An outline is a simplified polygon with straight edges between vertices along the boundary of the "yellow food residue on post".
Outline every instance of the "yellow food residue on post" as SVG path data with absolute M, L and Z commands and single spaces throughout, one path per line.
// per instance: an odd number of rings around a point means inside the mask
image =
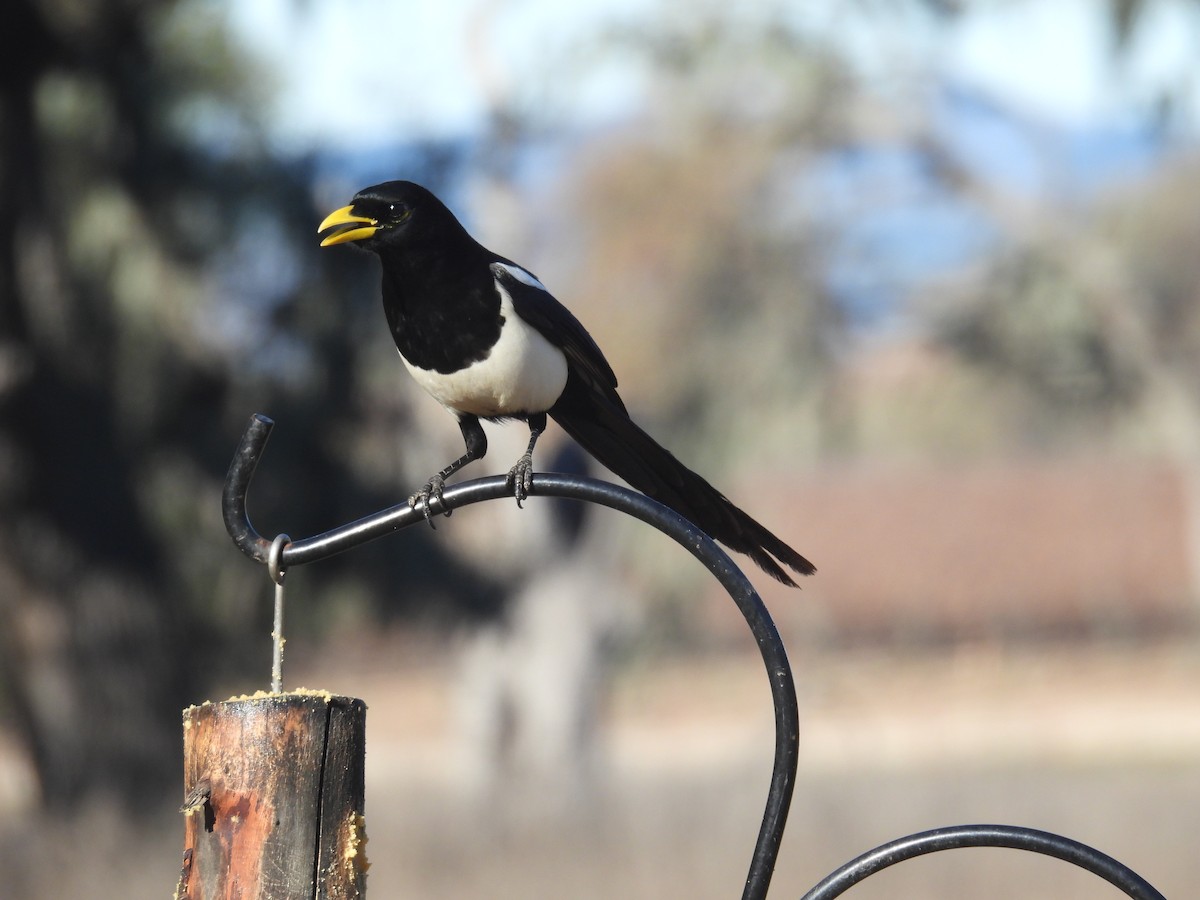
M 366 856 L 365 848 L 368 841 L 365 823 L 365 817 L 361 814 L 354 812 L 347 821 L 347 835 L 344 847 L 343 862 L 348 866 L 352 866 L 360 873 L 365 873 L 370 864 Z

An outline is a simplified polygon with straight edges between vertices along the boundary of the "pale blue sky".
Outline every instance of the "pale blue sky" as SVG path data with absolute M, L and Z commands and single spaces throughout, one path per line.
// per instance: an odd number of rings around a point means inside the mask
M 296 6 L 291 0 L 258 0 L 250 4 L 225 0 L 235 31 L 266 60 L 281 89 L 268 121 L 280 143 L 289 148 L 349 146 L 371 133 L 381 143 L 468 132 L 478 125 L 495 93 L 534 88 L 553 98 L 555 72 L 601 23 L 615 19 L 646 26 L 697 7 L 682 0 L 471 0 L 431 3 L 424 0 L 341 0 Z M 1094 14 L 1100 0 L 995 0 L 983 3 L 948 28 L 932 29 L 926 13 L 903 4 L 847 4 L 832 0 L 810 0 L 803 4 L 759 1 L 739 5 L 737 15 L 749 17 L 775 7 L 797 20 L 805 32 L 837 45 L 868 82 L 887 93 L 916 75 L 939 74 L 980 91 L 1024 113 L 1075 128 L 1122 121 L 1165 87 L 1184 100 L 1181 123 L 1191 133 L 1200 119 L 1200 44 L 1194 5 L 1186 0 L 1153 0 L 1131 51 L 1120 66 L 1114 66 L 1102 17 Z M 584 123 L 632 108 L 642 95 L 645 74 L 634 61 L 611 58 L 582 77 L 572 76 L 570 98 L 557 97 L 561 108 Z
M 655 101 L 644 61 L 618 49 L 582 58 L 579 53 L 598 31 L 618 20 L 629 30 L 673 27 L 678 33 L 708 4 L 733 25 L 760 16 L 785 17 L 812 41 L 835 48 L 870 92 L 920 117 L 962 165 L 1006 191 L 1057 206 L 1076 203 L 1104 186 L 1139 175 L 1163 158 L 1164 145 L 1146 121 L 1157 95 L 1166 90 L 1181 106 L 1172 122 L 1176 144 L 1195 140 L 1200 113 L 1200 6 L 1192 0 L 1148 0 L 1148 11 L 1127 52 L 1116 58 L 1100 0 L 979 0 L 950 24 L 933 19 L 923 4 L 832 0 L 749 0 L 734 6 L 720 0 L 403 0 L 337 0 L 297 3 L 293 0 L 215 1 L 224 4 L 236 33 L 266 61 L 280 89 L 265 121 L 283 152 L 319 152 L 336 161 L 340 182 L 324 186 L 338 197 L 370 180 L 396 176 L 399 148 L 432 138 L 455 139 L 464 147 L 481 134 L 487 111 L 499 96 L 527 109 L 544 103 L 565 133 L 621 117 Z M 919 150 L 867 142 L 828 155 L 806 184 L 838 238 L 830 251 L 827 278 L 859 320 L 877 325 L 893 321 L 908 290 L 929 276 L 968 262 L 997 237 L 985 214 L 924 177 Z M 374 158 L 393 161 L 378 171 L 363 169 Z

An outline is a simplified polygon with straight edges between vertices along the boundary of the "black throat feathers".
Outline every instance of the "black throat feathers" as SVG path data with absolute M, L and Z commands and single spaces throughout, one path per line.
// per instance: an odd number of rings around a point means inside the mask
M 409 253 L 404 264 L 383 257 L 382 291 L 384 311 L 397 348 L 410 365 L 444 374 L 455 372 L 487 357 L 498 339 L 504 319 L 499 292 L 488 266 L 447 264 L 424 266 Z

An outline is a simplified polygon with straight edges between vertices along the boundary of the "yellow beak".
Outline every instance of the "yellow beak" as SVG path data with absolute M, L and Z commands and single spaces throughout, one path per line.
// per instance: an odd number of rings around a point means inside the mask
M 336 226 L 344 226 L 325 237 L 319 246 L 325 247 L 346 242 L 361 240 L 371 236 L 378 230 L 378 220 L 354 214 L 352 205 L 347 205 L 329 214 L 318 227 L 318 234 Z

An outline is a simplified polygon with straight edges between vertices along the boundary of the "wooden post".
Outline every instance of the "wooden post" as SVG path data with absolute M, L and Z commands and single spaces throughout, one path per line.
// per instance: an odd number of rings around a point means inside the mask
M 314 691 L 247 697 L 190 707 L 183 712 L 185 791 L 185 851 L 175 900 L 346 900 L 364 897 L 366 868 L 364 816 L 365 703 Z

